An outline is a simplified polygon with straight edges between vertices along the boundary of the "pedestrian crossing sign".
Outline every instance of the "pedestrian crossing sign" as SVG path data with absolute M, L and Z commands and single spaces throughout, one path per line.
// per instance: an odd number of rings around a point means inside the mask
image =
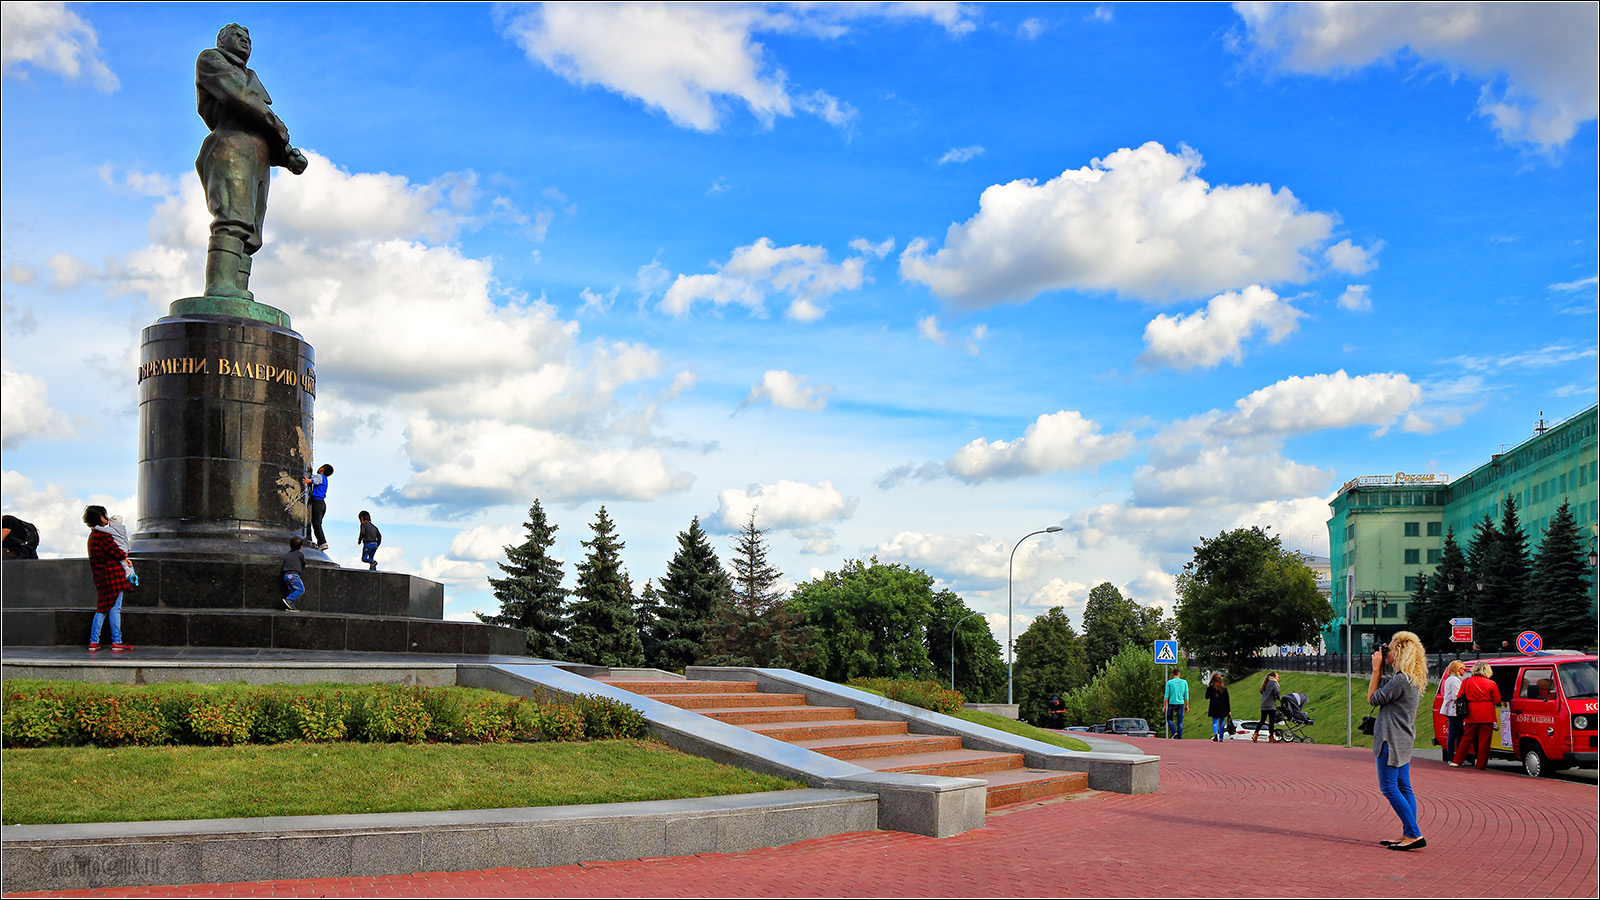
M 1163 665 L 1174 665 L 1178 663 L 1177 650 L 1177 642 L 1173 640 L 1156 640 L 1154 644 L 1154 659 L 1156 663 Z

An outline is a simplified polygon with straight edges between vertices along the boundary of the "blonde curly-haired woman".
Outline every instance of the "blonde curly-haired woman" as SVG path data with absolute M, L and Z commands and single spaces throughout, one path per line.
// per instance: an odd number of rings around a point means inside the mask
M 1380 790 L 1400 818 L 1403 832 L 1401 839 L 1380 842 L 1392 850 L 1408 851 L 1425 848 L 1426 842 L 1417 823 L 1417 802 L 1410 783 L 1409 766 L 1415 739 L 1415 719 L 1420 700 L 1427 683 L 1426 651 L 1415 633 L 1402 631 L 1394 634 L 1388 645 L 1379 647 L 1373 654 L 1368 700 L 1377 710 L 1373 739 Z M 1394 670 L 1389 676 L 1383 675 L 1386 664 Z

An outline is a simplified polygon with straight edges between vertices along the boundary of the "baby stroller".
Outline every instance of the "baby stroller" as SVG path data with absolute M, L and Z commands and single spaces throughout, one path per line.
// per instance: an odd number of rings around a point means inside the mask
M 1308 697 L 1303 693 L 1295 692 L 1283 695 L 1280 699 L 1278 711 L 1282 721 L 1281 741 L 1314 743 L 1305 730 L 1305 726 L 1314 724 L 1314 720 L 1303 709 Z

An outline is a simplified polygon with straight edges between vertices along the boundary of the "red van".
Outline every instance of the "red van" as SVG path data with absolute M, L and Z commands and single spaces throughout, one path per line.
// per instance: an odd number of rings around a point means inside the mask
M 1493 668 L 1492 679 L 1497 683 L 1503 700 L 1490 744 L 1490 758 L 1521 760 L 1525 772 L 1532 777 L 1546 776 L 1570 767 L 1596 769 L 1597 656 L 1553 651 L 1534 655 L 1482 659 Z M 1446 717 L 1440 713 L 1440 698 L 1436 690 L 1433 702 L 1435 745 L 1442 745 L 1447 727 Z M 1478 661 L 1462 660 L 1470 668 Z

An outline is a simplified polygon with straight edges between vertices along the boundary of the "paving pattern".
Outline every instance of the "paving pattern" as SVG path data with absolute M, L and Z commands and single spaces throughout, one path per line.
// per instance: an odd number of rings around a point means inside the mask
M 672 897 L 722 895 L 763 897 L 830 896 L 1223 896 L 1594 897 L 1597 892 L 1597 794 L 1594 785 L 1448 767 L 1419 755 L 1412 768 L 1427 849 L 1404 854 L 1385 850 L 1376 841 L 1399 836 L 1398 820 L 1378 793 L 1371 751 L 1338 747 L 1137 739 L 1130 742 L 1162 757 L 1160 793 L 1141 796 L 1093 793 L 1012 806 L 991 813 L 985 829 L 942 840 L 885 831 L 850 834 L 750 852 L 558 867 L 405 876 L 90 891 L 16 896 L 241 897 L 440 896 Z

